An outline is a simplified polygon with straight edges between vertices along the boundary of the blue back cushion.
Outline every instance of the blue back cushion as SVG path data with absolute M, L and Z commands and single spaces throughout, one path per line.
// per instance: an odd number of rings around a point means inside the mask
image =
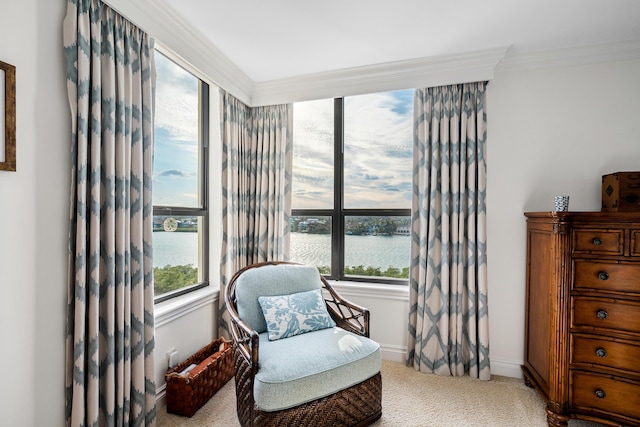
M 258 333 L 266 332 L 267 328 L 263 312 L 258 301 L 259 296 L 287 295 L 321 288 L 322 284 L 318 270 L 313 266 L 289 264 L 281 264 L 279 265 L 268 265 L 246 270 L 236 279 L 236 289 L 237 309 L 239 317 L 250 325 Z

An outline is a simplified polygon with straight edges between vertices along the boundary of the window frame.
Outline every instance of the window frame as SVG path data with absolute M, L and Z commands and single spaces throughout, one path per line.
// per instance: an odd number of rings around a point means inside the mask
M 199 224 L 202 244 L 199 250 L 199 262 L 203 280 L 197 283 L 156 296 L 154 294 L 154 305 L 209 286 L 209 257 L 210 253 L 209 246 L 209 230 L 209 163 L 210 131 L 210 89 L 209 84 L 199 77 L 195 75 L 187 68 L 165 54 L 164 56 L 198 79 L 199 95 L 199 130 L 199 193 L 200 207 L 188 207 L 153 205 L 152 216 L 192 216 L 203 217 Z M 163 53 L 156 50 L 157 53 Z
M 291 216 L 324 216 L 331 217 L 332 228 L 331 233 L 331 274 L 323 276 L 330 280 L 375 283 L 399 285 L 408 285 L 408 279 L 385 278 L 374 276 L 357 276 L 345 275 L 344 269 L 345 265 L 345 228 L 346 218 L 352 216 L 406 216 L 411 217 L 411 209 L 344 209 L 344 97 L 334 98 L 334 166 L 333 170 L 334 184 L 333 193 L 334 197 L 333 204 L 333 209 L 291 209 Z

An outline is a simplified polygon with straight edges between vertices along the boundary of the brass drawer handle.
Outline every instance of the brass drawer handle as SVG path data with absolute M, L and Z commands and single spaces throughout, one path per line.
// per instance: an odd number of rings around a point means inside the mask
M 600 399 L 604 399 L 606 397 L 606 393 L 602 390 L 599 389 L 595 391 L 595 395 Z
M 603 358 L 605 358 L 607 355 L 607 351 L 603 348 L 597 348 L 596 353 L 597 356 Z
M 608 318 L 608 314 L 606 310 L 601 309 L 596 312 L 596 314 L 597 318 L 603 320 Z
M 603 281 L 607 280 L 609 277 L 608 273 L 603 271 L 600 271 L 598 274 L 598 278 Z
M 593 244 L 596 246 L 600 246 L 603 242 L 600 238 L 597 237 L 593 239 Z

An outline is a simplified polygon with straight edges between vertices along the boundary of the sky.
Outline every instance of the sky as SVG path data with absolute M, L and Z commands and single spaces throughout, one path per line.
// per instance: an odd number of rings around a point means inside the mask
M 391 92 L 345 97 L 345 166 L 345 208 L 410 208 L 411 194 L 413 110 L 413 90 Z M 156 87 L 153 192 L 154 206 L 198 207 L 198 78 L 156 51 Z M 293 208 L 333 208 L 333 99 L 294 103 L 293 146 Z
M 154 162 L 153 183 L 153 205 L 174 206 L 198 207 L 198 128 L 199 124 L 198 105 L 198 84 L 200 80 L 156 51 L 156 84 Z
M 413 113 L 413 90 L 400 91 L 345 97 L 344 110 L 345 208 L 411 208 Z M 294 103 L 293 148 L 293 190 L 292 207 L 299 209 L 331 209 L 333 205 L 333 99 Z

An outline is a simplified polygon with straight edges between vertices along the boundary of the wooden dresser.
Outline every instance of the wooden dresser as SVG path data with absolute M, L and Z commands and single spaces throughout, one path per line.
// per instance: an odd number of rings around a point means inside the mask
M 627 213 L 575 212 L 527 212 L 527 249 L 525 362 L 522 367 L 526 384 L 536 388 L 547 403 L 548 426 L 567 426 L 569 418 L 577 418 L 614 426 L 640 426 L 640 212 Z

